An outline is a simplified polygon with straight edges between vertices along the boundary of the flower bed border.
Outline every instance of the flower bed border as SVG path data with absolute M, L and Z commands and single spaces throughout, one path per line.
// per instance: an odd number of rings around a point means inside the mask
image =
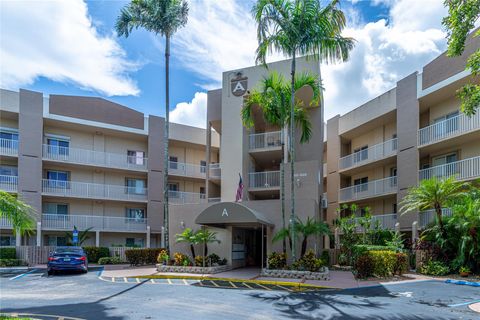
M 329 268 L 324 267 L 322 272 L 299 271 L 295 270 L 268 269 L 263 269 L 261 273 L 262 278 L 263 277 L 288 278 L 302 278 L 308 280 L 319 280 L 328 281 L 330 280 L 329 273 Z
M 182 273 L 205 274 L 213 274 L 222 272 L 227 271 L 231 269 L 231 267 L 227 265 L 208 267 L 186 266 L 177 266 L 157 264 L 156 267 L 158 272 L 163 272 Z

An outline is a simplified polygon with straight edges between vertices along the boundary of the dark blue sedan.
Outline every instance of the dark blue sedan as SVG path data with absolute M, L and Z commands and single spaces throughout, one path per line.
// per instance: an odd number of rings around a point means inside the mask
M 81 271 L 85 273 L 88 272 L 88 261 L 85 253 L 81 247 L 57 247 L 56 250 L 50 253 L 48 258 L 47 271 L 48 275 L 52 275 L 56 271 L 65 271 L 72 270 Z

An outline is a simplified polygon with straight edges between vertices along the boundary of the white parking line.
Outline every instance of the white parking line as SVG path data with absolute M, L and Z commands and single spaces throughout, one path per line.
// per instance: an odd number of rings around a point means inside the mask
M 123 278 L 125 283 L 128 283 L 128 281 L 126 277 Z
M 33 269 L 27 272 L 13 277 L 8 280 L 15 280 L 23 277 L 37 270 L 38 269 Z
M 189 283 L 185 280 L 187 279 L 183 279 L 183 281 L 185 285 L 189 285 Z
M 170 284 L 171 286 L 172 282 L 171 280 L 167 278 L 168 284 Z
M 153 280 L 155 279 L 150 279 L 150 281 L 154 284 L 155 284 L 157 283 Z
M 137 283 L 140 283 L 140 279 L 139 278 L 135 278 Z

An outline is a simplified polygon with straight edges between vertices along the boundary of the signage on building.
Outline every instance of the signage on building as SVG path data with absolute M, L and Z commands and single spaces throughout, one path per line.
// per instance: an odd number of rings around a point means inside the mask
M 233 95 L 238 97 L 242 96 L 246 93 L 248 86 L 248 78 L 244 76 L 241 72 L 236 73 L 236 77 L 231 80 L 231 91 Z
M 224 216 L 228 216 L 228 212 L 227 212 L 226 208 L 224 208 L 222 214 L 222 218 Z

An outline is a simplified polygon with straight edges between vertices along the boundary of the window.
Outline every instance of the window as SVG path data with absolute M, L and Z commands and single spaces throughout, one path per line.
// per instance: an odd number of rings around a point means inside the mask
M 206 162 L 205 160 L 201 160 L 200 163 L 200 172 L 202 173 L 206 173 Z
M 452 153 L 433 158 L 432 162 L 433 166 L 432 171 L 433 169 L 433 175 L 437 177 L 451 176 L 458 172 L 458 166 L 455 162 L 458 160 L 457 155 L 456 153 Z
M 46 175 L 48 180 L 48 185 L 49 187 L 58 188 L 69 188 L 69 172 L 64 171 L 60 171 L 48 170 Z
M 362 217 L 366 217 L 365 216 L 367 213 L 367 209 L 365 208 L 360 208 L 360 215 L 358 216 Z
M 69 141 L 65 139 L 51 138 L 47 138 L 48 152 L 49 154 L 54 155 L 68 156 L 69 154 Z
M 179 191 L 179 184 L 177 183 L 168 183 L 168 185 L 169 197 L 176 198 L 178 198 L 180 195 L 178 191 Z
M 355 192 L 360 192 L 367 191 L 368 189 L 368 177 L 364 177 L 362 178 L 356 179 L 355 178 L 354 183 L 355 189 L 354 187 Z
M 0 246 L 15 246 L 16 242 L 16 240 L 14 236 L 0 236 Z
M 0 131 L 0 148 L 2 148 L 13 149 L 18 150 L 18 133 L 16 129 L 2 128 Z
M 144 239 L 142 238 L 126 238 L 125 246 L 128 247 L 144 247 Z
M 396 167 L 392 167 L 391 169 L 390 167 L 390 176 L 392 177 L 396 177 L 397 175 L 397 169 Z
M 16 183 L 18 175 L 18 168 L 13 166 L 8 166 L 4 165 L 6 166 L 0 166 L 0 183 L 7 183 L 9 184 Z
M 129 222 L 144 222 L 145 216 L 145 209 L 141 208 L 126 208 L 126 218 L 128 218 Z
M 398 146 L 398 141 L 397 139 L 396 141 L 397 135 L 396 133 L 392 135 L 393 144 L 392 145 L 392 150 L 397 150 Z M 394 138 L 395 140 L 393 140 Z
M 459 115 L 459 111 L 454 111 L 456 112 L 453 112 L 438 118 L 434 120 L 434 124 L 437 124 L 434 133 L 436 137 L 440 137 L 444 135 L 455 131 L 458 130 L 458 122 L 459 120 L 457 116 Z
M 359 162 L 368 159 L 368 145 L 360 148 L 355 149 L 354 152 L 354 162 Z
M 127 153 L 127 163 L 131 164 L 140 165 L 144 165 L 145 156 L 145 152 L 141 151 L 136 151 L 128 150 Z
M 169 159 L 169 168 L 172 169 L 176 169 L 174 170 L 178 169 L 178 157 L 174 156 L 170 156 Z
M 146 180 L 142 179 L 128 178 L 126 178 L 126 193 L 133 194 L 146 194 Z
M 44 214 L 55 215 L 68 215 L 69 211 L 69 206 L 68 204 L 60 203 L 43 203 L 43 212 Z
M 206 197 L 205 193 L 206 195 L 205 187 L 200 187 L 200 197 L 201 199 L 205 199 Z
M 392 209 L 393 213 L 397 213 L 397 204 L 395 203 L 392 204 Z
M 47 236 L 47 240 L 48 246 L 65 246 L 67 245 L 67 241 L 66 237 L 60 236 Z

